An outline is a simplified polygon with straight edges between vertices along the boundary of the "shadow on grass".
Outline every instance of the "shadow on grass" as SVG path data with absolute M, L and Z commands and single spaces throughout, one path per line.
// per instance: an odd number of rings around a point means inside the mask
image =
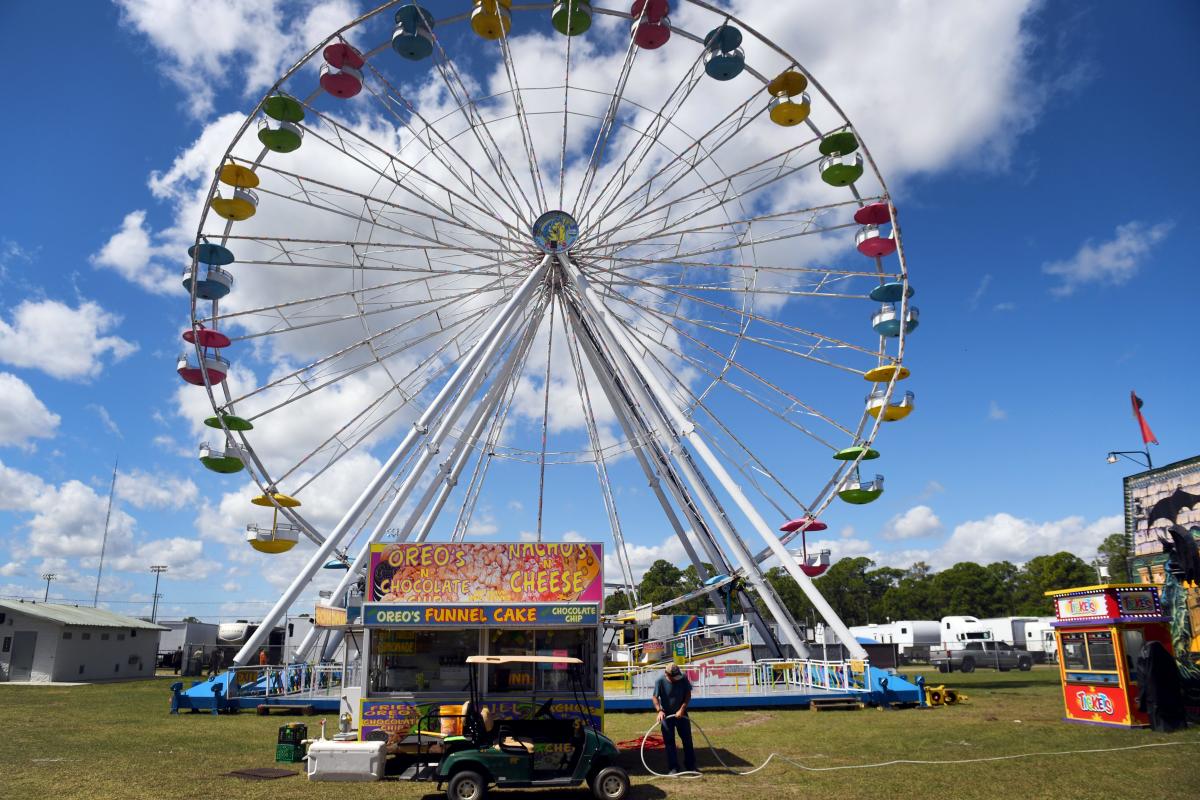
M 1035 687 L 1042 687 L 1046 685 L 1045 681 L 1031 680 L 1025 680 L 961 681 L 956 684 L 954 678 L 958 673 L 943 676 L 941 675 L 936 683 L 927 680 L 926 685 L 935 685 L 943 683 L 950 687 L 964 691 L 985 690 L 1021 689 Z
M 728 750 L 716 747 L 716 756 L 709 747 L 702 745 L 695 748 L 697 766 L 701 771 L 715 773 L 725 773 L 735 769 L 740 771 L 756 766 Z M 620 765 L 628 771 L 631 777 L 654 777 L 643 765 L 639 756 L 639 751 L 635 750 L 623 751 L 620 760 Z M 646 750 L 646 762 L 657 772 L 664 773 L 668 770 L 665 753 L 662 749 Z M 682 763 L 683 753 L 680 747 L 679 757 Z
M 544 800 L 550 796 L 563 798 L 567 800 L 583 800 L 593 797 L 592 792 L 584 783 L 578 787 L 569 789 L 555 788 L 552 795 L 545 789 L 509 789 L 497 790 L 495 795 L 490 790 L 488 796 L 498 798 L 510 798 L 516 800 L 523 798 Z M 646 783 L 634 783 L 626 796 L 632 800 L 661 800 L 669 795 L 657 785 Z M 445 792 L 423 794 L 422 800 L 444 800 L 446 796 Z

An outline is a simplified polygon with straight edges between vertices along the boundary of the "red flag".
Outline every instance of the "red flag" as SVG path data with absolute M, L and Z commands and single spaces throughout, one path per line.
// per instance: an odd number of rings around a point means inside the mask
M 1137 396 L 1135 392 L 1131 391 L 1131 398 L 1133 413 L 1139 425 L 1144 444 L 1153 444 L 1158 445 L 1159 443 L 1142 414 L 1141 409 L 1143 405 L 1143 401 Z

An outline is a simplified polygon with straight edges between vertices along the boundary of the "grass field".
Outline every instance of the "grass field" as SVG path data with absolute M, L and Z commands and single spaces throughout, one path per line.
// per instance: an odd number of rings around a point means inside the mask
M 628 758 L 636 798 L 872 798 L 918 798 L 922 800 L 988 798 L 1132 799 L 1200 797 L 1200 736 L 1195 729 L 1174 736 L 1063 723 L 1057 669 L 1040 667 L 1029 673 L 926 674 L 932 684 L 943 682 L 970 695 L 968 704 L 931 710 L 832 712 L 788 711 L 701 712 L 694 715 L 730 764 L 749 770 L 775 751 L 813 767 L 844 766 L 900 759 L 936 760 L 969 759 L 1045 751 L 1085 750 L 1168 743 L 1188 744 L 1123 751 L 946 765 L 904 765 L 808 773 L 778 762 L 748 778 L 725 773 L 705 749 L 697 753 L 706 776 L 700 780 L 656 779 L 646 775 L 633 751 Z M 170 678 L 145 682 L 71 687 L 0 686 L 4 733 L 0 741 L 0 799 L 119 798 L 126 800 L 177 798 L 414 798 L 439 796 L 430 784 L 314 784 L 301 777 L 249 782 L 221 775 L 235 769 L 273 766 L 276 731 L 283 720 L 252 715 L 167 714 Z M 609 714 L 605 731 L 616 740 L 640 737 L 653 718 L 648 714 Z M 496 793 L 495 797 L 587 798 L 586 790 Z M 319 718 L 308 718 L 311 731 Z

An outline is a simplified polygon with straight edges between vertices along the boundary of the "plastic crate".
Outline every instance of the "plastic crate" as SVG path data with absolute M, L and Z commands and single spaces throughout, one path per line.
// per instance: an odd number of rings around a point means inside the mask
M 279 727 L 277 744 L 299 744 L 308 738 L 307 731 L 307 725 L 303 723 L 289 723 Z
M 298 763 L 304 760 L 305 754 L 305 747 L 301 744 L 277 744 L 275 761 L 286 763 Z

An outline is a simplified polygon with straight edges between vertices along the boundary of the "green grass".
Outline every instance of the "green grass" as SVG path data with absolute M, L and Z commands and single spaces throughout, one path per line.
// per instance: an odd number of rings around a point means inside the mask
M 775 751 L 814 767 L 861 764 L 896 759 L 965 759 L 1034 752 L 1126 747 L 1165 742 L 1191 742 L 1181 746 L 955 765 L 903 765 L 883 768 L 810 773 L 776 762 L 749 778 L 723 774 L 706 749 L 699 752 L 701 767 L 713 771 L 698 781 L 648 779 L 631 753 L 635 798 L 728 798 L 771 800 L 778 797 L 967 799 L 986 798 L 1081 800 L 1088 798 L 1183 798 L 1200 796 L 1200 737 L 1193 731 L 1169 735 L 1063 723 L 1057 669 L 1040 667 L 1029 673 L 981 671 L 969 675 L 925 673 L 931 684 L 944 683 L 971 696 L 968 704 L 932 710 L 835 712 L 783 711 L 697 712 L 693 718 L 708 732 L 727 761 L 746 770 Z M 276 730 L 286 719 L 253 715 L 167 714 L 170 678 L 144 682 L 73 687 L 0 687 L 4 735 L 0 739 L 0 799 L 119 798 L 126 800 L 173 798 L 412 798 L 437 796 L 431 784 L 312 784 L 302 777 L 250 782 L 221 776 L 233 769 L 273 766 Z M 608 714 L 605 731 L 616 740 L 640 737 L 653 718 L 648 714 Z M 586 798 L 586 792 L 497 792 L 496 797 Z M 309 718 L 310 731 L 320 718 Z

